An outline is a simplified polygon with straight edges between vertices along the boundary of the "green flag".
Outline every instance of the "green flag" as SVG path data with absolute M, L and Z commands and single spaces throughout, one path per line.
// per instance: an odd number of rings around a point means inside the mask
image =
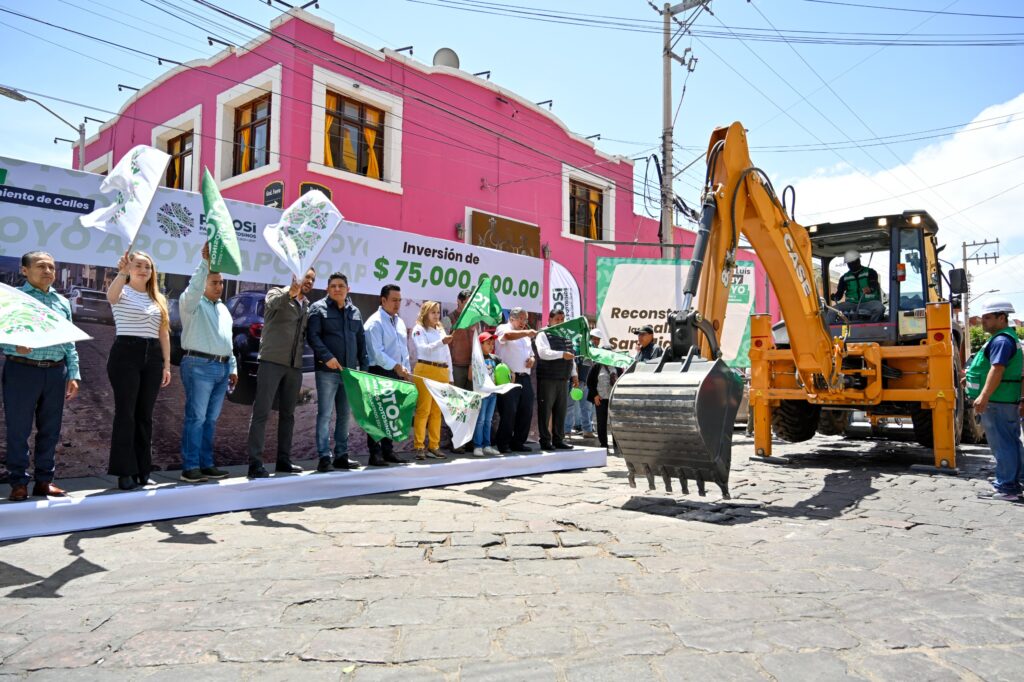
M 503 321 L 501 304 L 494 293 L 491 277 L 485 277 L 472 293 L 455 325 L 452 330 L 469 328 L 481 321 L 491 325 L 497 325 Z
M 376 440 L 388 438 L 398 441 L 406 440 L 410 435 L 418 394 L 417 388 L 412 383 L 391 378 L 348 369 L 341 369 L 343 383 L 353 417 L 364 431 Z
M 210 258 L 210 271 L 238 276 L 241 272 L 241 256 L 232 220 L 225 203 L 214 180 L 208 169 L 204 167 L 204 174 L 202 182 L 202 193 Z
M 596 363 L 614 367 L 623 368 L 629 367 L 633 362 L 633 358 L 626 354 L 603 349 L 596 347 L 591 347 L 588 352 L 591 359 Z
M 540 330 L 540 331 L 551 335 L 565 338 L 569 340 L 575 354 L 581 357 L 588 357 L 590 349 L 589 332 L 589 325 L 585 317 L 581 316 L 554 326 L 547 327 Z

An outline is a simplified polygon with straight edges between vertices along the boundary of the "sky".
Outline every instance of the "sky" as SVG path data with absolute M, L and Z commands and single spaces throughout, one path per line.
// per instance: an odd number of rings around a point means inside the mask
M 1014 276 L 1024 265 L 1024 62 L 1024 3 L 1011 0 L 711 0 L 711 11 L 698 17 L 692 35 L 681 35 L 675 50 L 697 58 L 692 73 L 676 64 L 673 79 L 677 168 L 695 162 L 677 181 L 676 190 L 690 205 L 698 204 L 707 140 L 713 128 L 739 120 L 747 127 L 752 159 L 780 188 L 791 183 L 797 189 L 797 220 L 805 225 L 922 208 L 938 220 L 946 257 L 960 266 L 961 243 L 1000 239 L 998 264 L 971 263 L 974 295 L 994 288 L 1012 300 L 1024 317 L 1024 283 Z M 454 48 L 467 72 L 490 70 L 493 81 L 533 101 L 553 99 L 553 112 L 581 135 L 601 134 L 601 150 L 641 158 L 658 151 L 662 108 L 660 18 L 645 0 L 377 0 L 360 3 L 324 0 L 311 12 L 334 23 L 337 31 L 375 48 L 414 46 L 414 57 L 428 64 L 440 47 Z M 210 56 L 221 48 L 207 44 L 207 34 L 237 42 L 257 34 L 192 0 L 0 0 L 1 84 L 40 94 L 39 99 L 76 125 L 86 116 L 106 121 L 125 101 L 131 91 L 118 92 L 118 83 L 139 87 L 168 68 L 117 48 L 121 44 L 182 61 Z M 0 98 L 0 154 L 61 166 L 71 165 L 70 146 L 53 137 L 76 137 L 73 130 L 34 105 Z M 266 26 L 282 9 L 263 0 L 207 0 Z M 91 34 L 113 45 L 74 35 L 58 27 Z M 643 182 L 647 163 L 636 163 L 637 183 Z M 189 14 L 192 27 L 166 13 Z M 994 245 L 968 253 L 995 253 Z

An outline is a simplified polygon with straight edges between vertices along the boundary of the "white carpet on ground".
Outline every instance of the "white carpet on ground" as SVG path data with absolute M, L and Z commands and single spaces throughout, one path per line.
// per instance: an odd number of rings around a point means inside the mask
M 96 529 L 126 524 L 320 501 L 365 495 L 418 489 L 601 466 L 605 466 L 607 454 L 605 448 L 578 448 L 573 450 L 483 459 L 461 459 L 447 462 L 333 472 L 283 476 L 251 481 L 242 477 L 195 485 L 185 484 L 125 492 L 92 491 L 71 494 L 66 498 L 55 498 L 0 506 L 0 541 Z

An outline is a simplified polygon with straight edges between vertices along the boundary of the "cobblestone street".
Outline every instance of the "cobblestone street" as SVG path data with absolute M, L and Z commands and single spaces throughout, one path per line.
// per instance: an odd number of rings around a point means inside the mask
M 777 454 L 799 455 L 792 466 L 747 462 L 752 441 L 736 435 L 731 502 L 721 502 L 715 490 L 706 498 L 627 488 L 624 462 L 613 457 L 606 468 L 110 529 L 0 544 L 0 585 L 4 599 L 0 676 L 41 679 L 568 680 L 840 680 L 1017 680 L 1024 661 L 1024 586 L 1019 562 L 1024 505 L 979 500 L 991 462 L 985 447 L 967 447 L 962 477 L 932 477 L 907 470 L 923 453 L 909 444 L 820 437 L 810 443 L 778 448 Z

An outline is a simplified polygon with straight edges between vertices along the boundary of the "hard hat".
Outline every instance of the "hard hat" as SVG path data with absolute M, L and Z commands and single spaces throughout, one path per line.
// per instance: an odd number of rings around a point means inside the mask
M 855 261 L 860 260 L 861 256 L 860 252 L 855 249 L 850 249 L 845 252 L 844 257 L 845 264 L 849 264 Z
M 497 385 L 503 385 L 511 382 L 511 369 L 506 363 L 500 363 L 495 367 L 494 374 L 494 383 Z
M 1005 299 L 992 298 L 985 301 L 981 306 L 981 310 L 982 314 L 1002 313 L 1011 314 L 1016 312 L 1011 302 Z

